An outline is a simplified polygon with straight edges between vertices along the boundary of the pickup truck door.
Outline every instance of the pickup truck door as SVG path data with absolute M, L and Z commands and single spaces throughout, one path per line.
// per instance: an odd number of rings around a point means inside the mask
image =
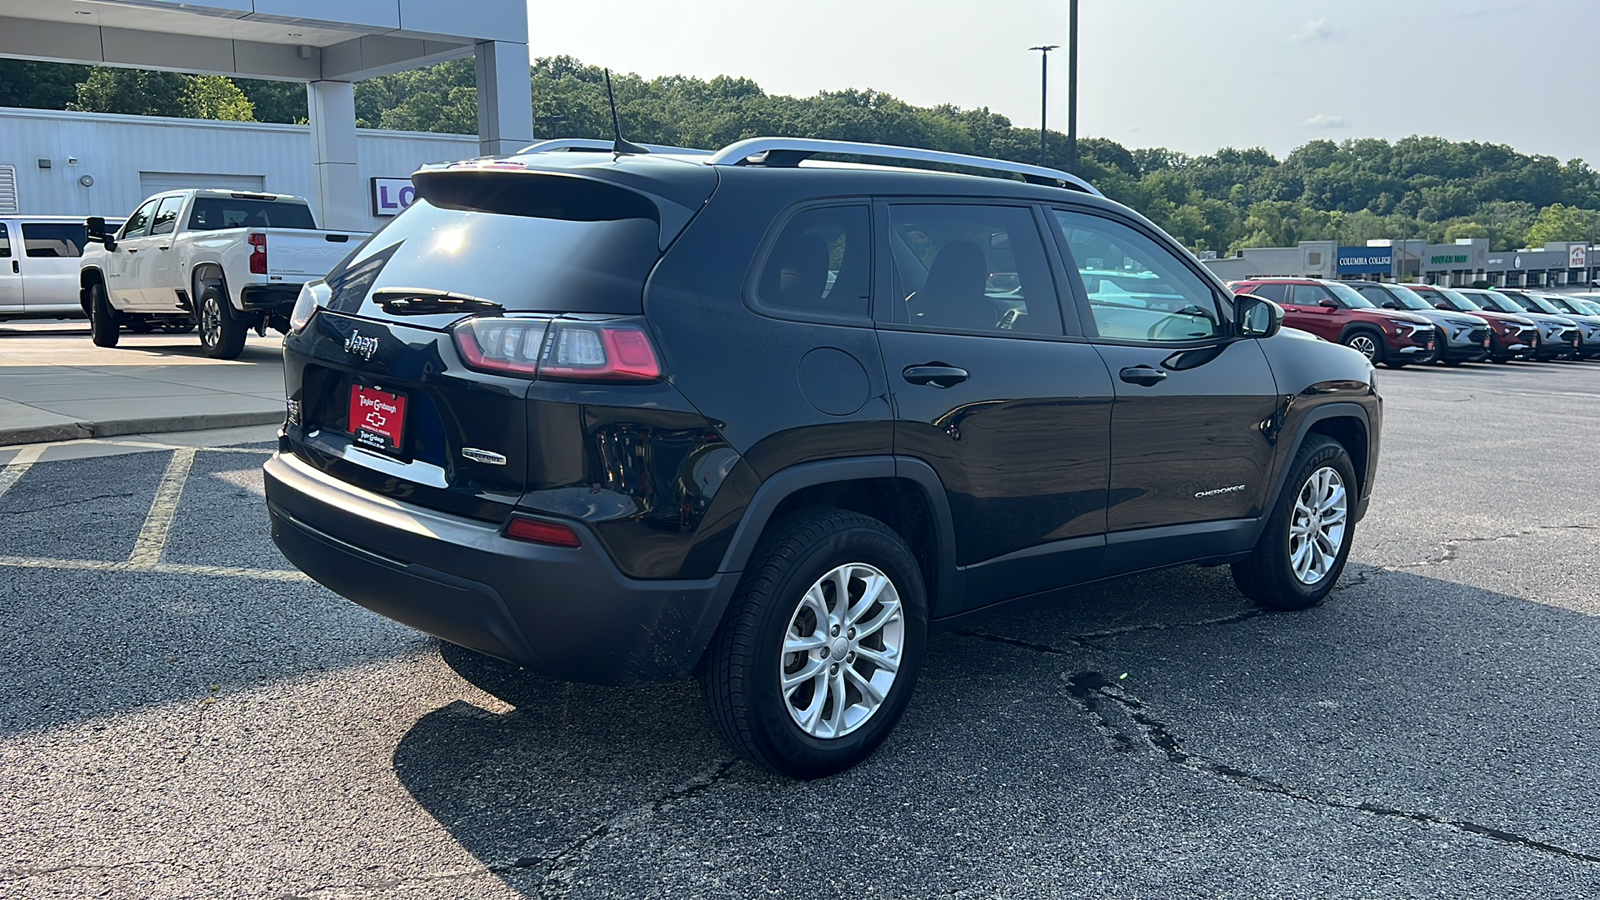
M 138 266 L 141 296 L 146 307 L 153 311 L 171 310 L 178 310 L 175 289 L 180 286 L 177 268 L 177 250 L 174 244 L 180 214 L 187 198 L 183 195 L 164 197 L 156 209 L 150 228 L 149 246 L 142 251 L 144 256 Z
M 23 311 L 24 301 L 22 275 L 20 267 L 21 243 L 18 239 L 13 247 L 12 233 L 7 223 L 0 220 L 0 315 L 17 314 Z
M 140 255 L 149 245 L 148 229 L 158 201 L 150 200 L 138 208 L 124 225 L 115 243 L 115 248 L 106 254 L 104 266 L 108 294 L 113 306 L 119 310 L 125 311 L 142 309 L 142 291 L 138 274 Z

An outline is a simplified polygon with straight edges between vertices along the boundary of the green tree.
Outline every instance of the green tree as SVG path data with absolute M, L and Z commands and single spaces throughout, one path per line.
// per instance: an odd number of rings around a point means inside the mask
M 190 118 L 241 121 L 254 121 L 254 106 L 236 84 L 227 78 L 219 76 L 187 76 L 181 100 L 182 115 Z
M 87 78 L 90 69 L 86 66 L 0 58 L 0 107 L 12 107 L 46 109 L 64 109 L 77 98 L 77 83 Z
M 1542 210 L 1529 228 L 1523 240 L 1523 247 L 1538 248 L 1549 242 L 1576 241 L 1592 240 L 1596 235 L 1596 227 L 1600 222 L 1600 214 L 1593 210 L 1575 208 L 1556 203 Z
M 174 73 L 103 67 L 94 67 L 84 81 L 77 85 L 75 101 L 67 108 L 84 111 L 152 116 L 182 116 L 186 76 Z

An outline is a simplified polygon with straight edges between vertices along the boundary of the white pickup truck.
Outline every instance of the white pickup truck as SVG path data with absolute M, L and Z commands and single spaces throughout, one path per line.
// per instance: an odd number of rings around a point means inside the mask
M 79 263 L 80 299 L 90 318 L 94 344 L 115 347 L 123 327 L 139 333 L 159 327 L 180 331 L 195 325 L 207 357 L 235 359 L 242 351 L 248 330 L 264 335 L 268 326 L 286 332 L 289 313 L 303 284 L 323 277 L 367 235 L 361 233 L 317 230 L 307 201 L 294 196 L 217 190 L 185 190 L 162 193 L 145 200 L 115 233 L 108 233 L 103 219 L 91 217 L 86 227 L 90 243 Z

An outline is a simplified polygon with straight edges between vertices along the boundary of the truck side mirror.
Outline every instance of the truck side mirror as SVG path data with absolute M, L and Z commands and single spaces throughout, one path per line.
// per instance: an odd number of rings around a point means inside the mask
M 86 219 L 86 236 L 89 241 L 101 243 L 109 250 L 114 250 L 116 245 L 115 237 L 107 233 L 105 218 L 96 216 Z
M 1284 309 L 1277 304 L 1265 298 L 1250 294 L 1237 294 L 1233 300 L 1237 319 L 1241 336 L 1252 338 L 1268 338 L 1274 336 L 1281 330 L 1284 318 Z

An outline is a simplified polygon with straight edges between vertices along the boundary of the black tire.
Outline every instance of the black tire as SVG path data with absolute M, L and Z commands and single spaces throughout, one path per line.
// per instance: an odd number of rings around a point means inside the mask
M 120 326 L 117 313 L 111 308 L 105 294 L 103 285 L 97 283 L 90 286 L 90 318 L 92 342 L 97 346 L 109 348 L 116 347 L 120 337 Z
M 1249 557 L 1232 565 L 1232 574 L 1240 591 L 1260 606 L 1280 610 L 1298 610 L 1312 607 L 1322 602 L 1335 585 L 1346 564 L 1354 532 L 1354 514 L 1357 480 L 1349 454 L 1341 444 L 1323 435 L 1310 435 L 1305 441 L 1292 464 L 1289 477 L 1257 544 Z M 1341 540 L 1331 564 L 1314 583 L 1307 583 L 1295 574 L 1291 560 L 1292 546 L 1290 530 L 1297 503 L 1312 477 L 1326 468 L 1332 469 L 1342 482 L 1346 496 Z
M 234 317 L 228 300 L 219 285 L 213 284 L 207 286 L 201 295 L 196 313 L 200 341 L 206 355 L 210 358 L 228 360 L 235 359 L 242 353 L 247 333 L 245 325 Z
M 1353 329 L 1344 336 L 1342 343 L 1346 346 L 1356 350 L 1364 356 L 1375 366 L 1387 362 L 1387 357 L 1384 337 L 1374 329 L 1362 327 Z
M 771 525 L 756 553 L 709 651 L 700 679 L 716 728 L 735 750 L 753 762 L 793 778 L 812 779 L 844 771 L 869 756 L 888 735 L 904 711 L 914 688 L 926 642 L 927 606 L 920 568 L 902 539 L 879 520 L 846 510 L 827 509 L 796 512 Z M 828 698 L 818 701 L 814 724 L 821 725 L 829 710 L 852 710 L 868 699 L 829 658 L 828 629 L 801 601 L 824 576 L 850 563 L 870 566 L 887 576 L 899 598 L 901 635 L 897 667 L 880 703 L 859 723 L 835 737 L 818 737 L 803 729 L 781 686 L 782 667 L 792 664 L 801 669 L 817 664 L 819 673 L 791 689 L 791 696 L 817 697 L 817 678 L 834 683 L 833 673 L 856 694 L 856 700 L 842 704 Z M 783 653 L 784 637 L 809 614 L 824 643 L 806 653 Z M 887 652 L 883 637 L 894 627 L 890 624 L 863 636 L 862 648 Z M 844 668 L 860 673 L 853 649 Z M 862 616 L 887 608 L 874 603 Z

